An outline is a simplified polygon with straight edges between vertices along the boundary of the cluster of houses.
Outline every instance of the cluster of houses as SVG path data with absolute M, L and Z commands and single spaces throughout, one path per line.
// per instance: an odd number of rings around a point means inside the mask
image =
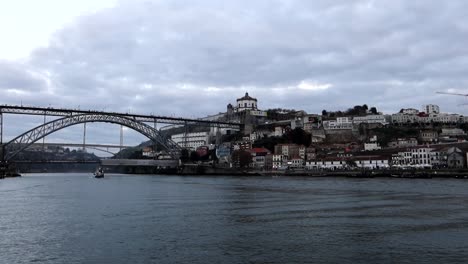
M 203 132 L 188 132 L 171 135 L 171 139 L 182 147 L 192 151 L 208 146 L 215 148 L 219 159 L 233 166 L 239 166 L 239 162 L 231 159 L 230 155 L 238 149 L 249 153 L 251 157 L 250 167 L 263 170 L 305 169 L 310 170 L 343 170 L 357 168 L 377 169 L 386 168 L 421 168 L 425 167 L 438 168 L 457 168 L 466 167 L 466 149 L 463 143 L 467 136 L 465 131 L 456 126 L 462 123 L 468 123 L 468 117 L 456 114 L 441 113 L 439 106 L 431 104 L 423 106 L 421 111 L 412 108 L 406 109 L 401 109 L 399 113 L 387 115 L 373 111 L 361 116 L 340 116 L 335 118 L 314 114 L 308 114 L 303 111 L 299 111 L 282 119 L 269 119 L 267 112 L 258 109 L 257 99 L 250 96 L 246 93 L 244 97 L 238 98 L 234 106 L 229 104 L 225 113 L 207 117 L 210 120 L 218 120 L 244 123 L 244 139 L 220 144 L 219 137 L 223 135 L 236 133 L 238 131 L 213 129 Z M 419 136 L 404 138 L 397 138 L 380 147 L 376 136 L 366 135 L 366 140 L 362 140 L 361 127 L 373 128 L 410 126 L 414 124 L 435 124 L 439 124 L 439 129 L 434 126 L 418 127 Z M 317 147 L 309 147 L 293 144 L 277 144 L 272 151 L 265 148 L 252 148 L 253 143 L 258 140 L 269 137 L 281 137 L 288 131 L 299 128 L 310 134 L 312 145 Z M 335 143 L 347 143 L 342 149 L 330 151 L 323 147 Z
M 465 168 L 467 165 L 467 159 L 468 143 L 455 146 L 451 145 L 436 145 L 418 146 L 399 149 L 390 149 L 374 151 L 368 151 L 351 153 L 342 151 L 329 153 L 312 147 L 307 148 L 303 146 L 295 144 L 280 144 L 275 146 L 274 153 L 265 148 L 248 148 L 242 149 L 251 154 L 252 160 L 249 167 L 261 170 L 341 170 L 364 169 L 370 169 L 374 170 L 391 168 L 396 169 L 400 169 L 441 168 Z M 237 162 L 232 161 L 234 165 Z

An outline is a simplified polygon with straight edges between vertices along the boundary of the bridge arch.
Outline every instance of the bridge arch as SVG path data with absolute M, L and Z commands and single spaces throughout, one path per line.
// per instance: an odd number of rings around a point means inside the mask
M 168 138 L 163 137 L 158 130 L 144 123 L 124 116 L 98 113 L 94 113 L 90 114 L 84 114 L 68 116 L 51 121 L 36 127 L 26 132 L 6 143 L 2 147 L 2 155 L 3 161 L 9 161 L 19 153 L 28 147 L 32 144 L 45 137 L 64 128 L 83 123 L 89 123 L 98 122 L 119 124 L 134 130 L 145 136 L 151 140 L 162 145 L 173 158 L 177 159 L 181 149 L 179 145 Z

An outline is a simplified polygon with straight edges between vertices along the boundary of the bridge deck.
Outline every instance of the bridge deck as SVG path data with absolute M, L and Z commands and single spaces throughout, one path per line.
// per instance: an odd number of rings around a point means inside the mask
M 73 109 L 45 107 L 32 107 L 22 106 L 0 105 L 0 113 L 9 114 L 13 114 L 51 116 L 68 116 L 86 114 L 101 114 L 127 117 L 137 121 L 148 123 L 155 123 L 190 125 L 197 125 L 214 126 L 222 128 L 240 128 L 242 125 L 238 123 L 204 120 L 200 119 L 193 119 L 178 117 L 172 117 L 152 115 L 124 113 L 88 110 Z

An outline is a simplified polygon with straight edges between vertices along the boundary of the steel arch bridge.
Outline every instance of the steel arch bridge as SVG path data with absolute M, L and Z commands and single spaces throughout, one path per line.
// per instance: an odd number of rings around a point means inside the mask
M 70 126 L 85 123 L 100 122 L 118 124 L 137 131 L 151 140 L 162 145 L 174 159 L 178 159 L 181 149 L 179 145 L 170 139 L 162 136 L 158 130 L 140 121 L 120 115 L 116 115 L 100 113 L 93 113 L 89 114 L 84 114 L 68 116 L 51 121 L 36 127 L 28 131 L 6 143 L 2 147 L 2 161 L 7 162 L 9 161 L 19 153 L 37 141 L 53 133 Z

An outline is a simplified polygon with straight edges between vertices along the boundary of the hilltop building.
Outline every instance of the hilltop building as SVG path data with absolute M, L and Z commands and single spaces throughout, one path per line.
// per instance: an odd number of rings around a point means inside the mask
M 240 112 L 248 110 L 257 110 L 257 99 L 250 96 L 249 95 L 247 91 L 245 94 L 246 95 L 242 97 L 237 99 L 237 106 L 235 109 L 236 112 Z
M 424 105 L 423 108 L 423 112 L 424 112 L 428 114 L 438 114 L 440 113 L 440 109 L 438 105 L 428 104 L 429 105 Z

